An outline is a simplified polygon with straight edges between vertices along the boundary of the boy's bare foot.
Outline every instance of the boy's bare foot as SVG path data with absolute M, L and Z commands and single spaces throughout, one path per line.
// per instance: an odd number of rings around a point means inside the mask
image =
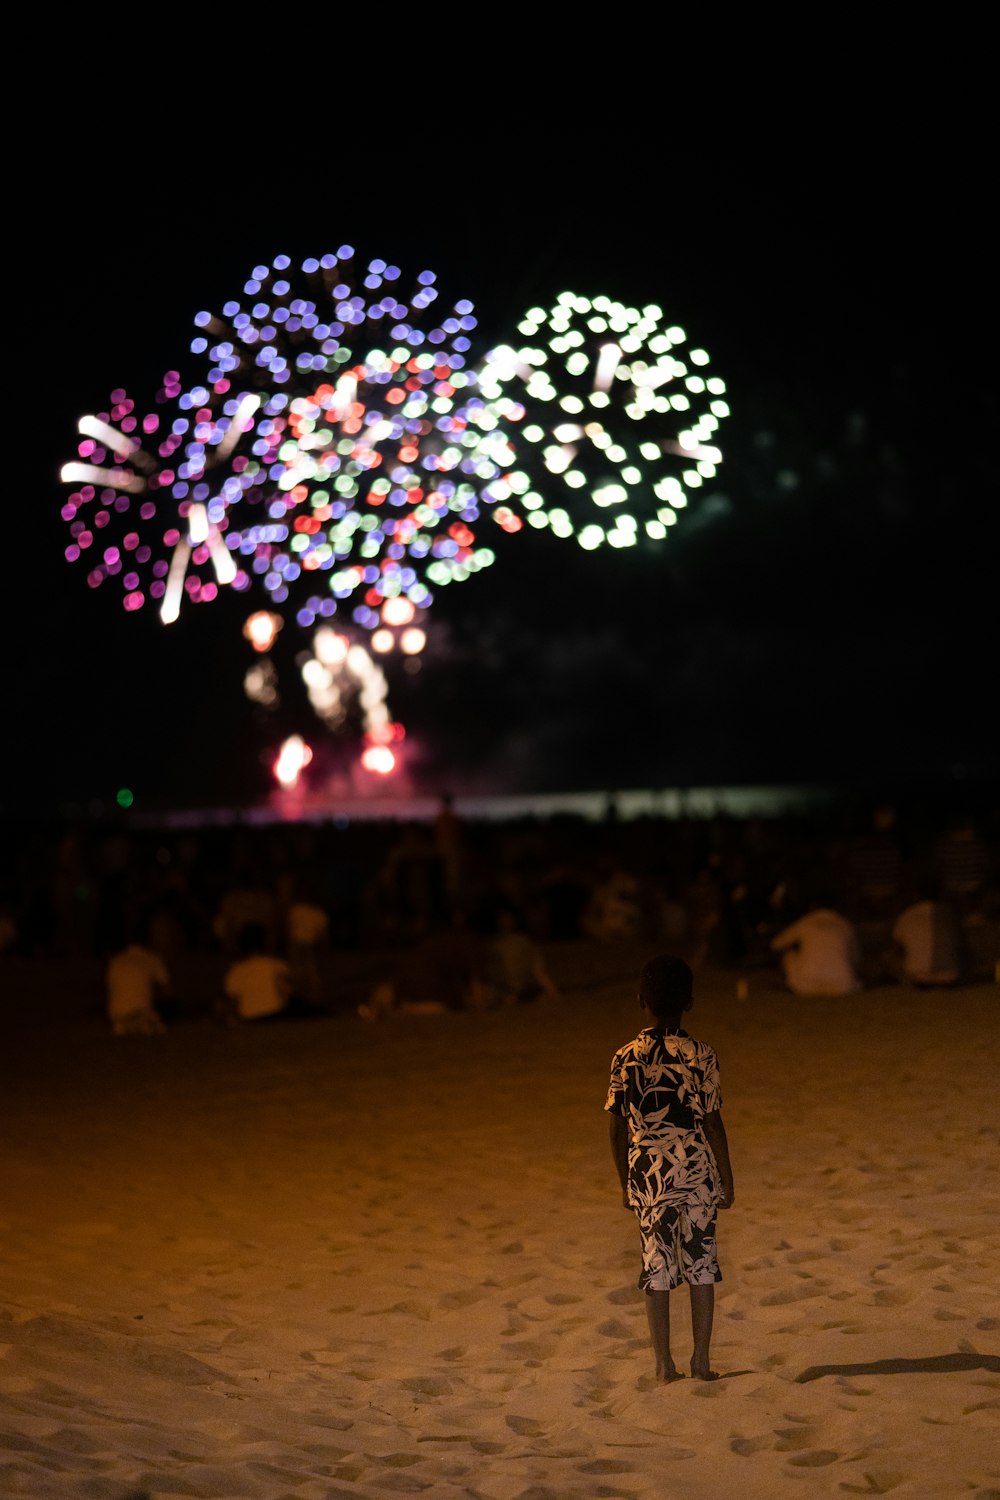
M 656 1372 L 656 1376 L 657 1380 L 665 1383 L 671 1383 L 685 1378 L 684 1373 L 678 1370 L 675 1365 L 671 1365 L 662 1369 L 658 1368 Z
M 697 1364 L 692 1360 L 691 1369 L 691 1374 L 693 1378 L 703 1381 L 715 1381 L 721 1378 L 719 1372 L 713 1371 L 706 1365 Z

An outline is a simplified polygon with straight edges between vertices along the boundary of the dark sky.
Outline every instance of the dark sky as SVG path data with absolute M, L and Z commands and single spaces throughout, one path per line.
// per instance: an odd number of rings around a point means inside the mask
M 996 373 L 986 154 L 974 117 L 900 135 L 882 116 L 831 130 L 806 117 L 755 128 L 744 123 L 638 150 L 632 125 L 581 126 L 553 100 L 545 128 L 498 124 L 410 142 L 367 121 L 346 163 L 339 134 L 255 129 L 221 145 L 203 120 L 182 139 L 152 140 L 158 96 L 112 109 L 81 98 L 58 158 L 30 156 L 26 175 L 33 205 L 20 246 L 22 284 L 14 294 L 16 363 L 28 367 L 17 420 L 17 492 L 6 495 L 11 526 L 4 603 L 11 711 L 5 801 L 14 809 L 101 804 L 127 784 L 146 807 L 257 796 L 267 785 L 261 762 L 282 728 L 302 730 L 332 767 L 347 754 L 290 694 L 278 718 L 262 721 L 242 693 L 247 656 L 237 601 L 195 609 L 167 630 L 150 614 L 127 616 L 112 589 L 93 591 L 65 560 L 58 467 L 73 455 L 76 419 L 121 383 L 140 400 L 187 346 L 194 312 L 233 295 L 257 260 L 322 253 L 346 240 L 411 272 L 430 266 L 447 292 L 473 298 L 485 343 L 503 339 L 524 307 L 564 288 L 658 303 L 708 348 L 731 396 L 717 513 L 677 527 L 664 547 L 608 558 L 536 534 L 501 548 L 495 569 L 438 594 L 421 673 L 393 681 L 391 703 L 410 731 L 410 773 L 417 788 L 524 790 L 818 780 L 887 786 L 912 779 L 975 780 L 996 769 Z

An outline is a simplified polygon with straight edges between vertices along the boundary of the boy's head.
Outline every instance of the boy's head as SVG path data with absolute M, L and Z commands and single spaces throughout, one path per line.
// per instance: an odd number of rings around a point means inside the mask
M 693 973 L 689 965 L 682 959 L 667 955 L 662 955 L 648 961 L 641 971 L 639 989 L 640 1004 L 652 1014 L 658 1022 L 676 1025 L 693 1003 Z

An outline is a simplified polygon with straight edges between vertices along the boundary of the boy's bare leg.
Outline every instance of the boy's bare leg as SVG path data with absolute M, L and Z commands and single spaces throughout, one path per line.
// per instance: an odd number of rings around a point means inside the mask
M 682 1372 L 677 1370 L 670 1353 L 670 1341 L 669 1290 L 649 1290 L 645 1294 L 646 1313 L 655 1360 L 656 1378 L 668 1383 L 684 1378 Z
M 710 1368 L 709 1353 L 714 1314 L 714 1284 L 703 1285 L 689 1285 L 694 1348 L 691 1363 L 691 1373 L 694 1378 L 708 1381 L 718 1379 L 719 1375 Z

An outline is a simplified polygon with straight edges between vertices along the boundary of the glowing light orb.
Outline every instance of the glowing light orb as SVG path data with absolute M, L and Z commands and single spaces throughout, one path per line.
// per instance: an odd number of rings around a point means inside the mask
M 284 623 L 280 616 L 271 611 L 255 611 L 245 622 L 243 628 L 243 635 L 251 644 L 254 650 L 261 653 L 267 652 L 273 645 Z
M 403 632 L 400 641 L 400 646 L 404 654 L 412 656 L 420 653 L 426 645 L 426 636 L 423 630 L 416 628 L 410 628 Z
M 374 745 L 366 748 L 361 755 L 361 764 L 367 770 L 383 776 L 388 775 L 396 768 L 396 758 L 391 749 L 383 745 Z
M 279 697 L 276 671 L 271 661 L 266 659 L 255 663 L 244 675 L 244 689 L 248 698 L 266 708 L 273 709 L 279 705 Z
M 282 787 L 289 789 L 297 785 L 302 772 L 312 759 L 312 750 L 300 735 L 292 735 L 283 742 L 273 768 L 275 777 Z
M 723 381 L 709 371 L 709 356 L 701 347 L 692 347 L 683 328 L 666 323 L 659 306 L 631 307 L 602 295 L 591 299 L 564 291 L 551 309 L 533 307 L 517 327 L 522 341 L 493 348 L 479 371 L 480 394 L 500 421 L 510 411 L 517 412 L 517 459 L 484 487 L 483 498 L 495 504 L 494 519 L 507 531 L 533 526 L 594 551 L 605 542 L 617 548 L 633 546 L 643 537 L 661 542 L 693 494 L 714 477 L 722 458 L 716 431 L 729 412 Z

